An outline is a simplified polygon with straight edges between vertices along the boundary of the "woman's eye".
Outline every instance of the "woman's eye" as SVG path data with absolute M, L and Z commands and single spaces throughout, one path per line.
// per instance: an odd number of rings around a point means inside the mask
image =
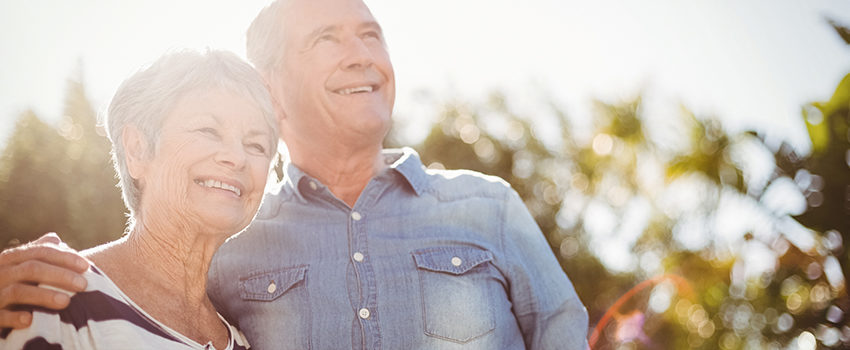
M 212 128 L 206 127 L 205 128 L 201 128 L 196 130 L 197 131 L 206 134 L 214 136 L 218 136 L 219 135 L 218 131 Z
M 324 34 L 326 35 L 322 35 L 316 39 L 315 44 L 321 43 L 324 42 L 331 42 L 335 41 L 335 37 L 329 34 Z

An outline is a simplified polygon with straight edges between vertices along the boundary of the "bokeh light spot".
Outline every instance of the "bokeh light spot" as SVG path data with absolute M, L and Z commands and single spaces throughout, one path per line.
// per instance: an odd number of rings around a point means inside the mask
M 817 339 L 826 346 L 831 347 L 837 345 L 840 340 L 841 333 L 838 329 L 824 325 L 819 325 L 817 332 Z
M 462 126 L 459 131 L 459 135 L 462 141 L 467 144 L 472 144 L 478 141 L 480 134 L 480 130 L 474 123 L 469 123 Z
M 817 344 L 816 339 L 812 333 L 807 331 L 802 333 L 797 337 L 795 341 L 796 345 L 796 349 L 801 350 L 815 350 Z
M 826 317 L 828 321 L 837 324 L 842 320 L 844 312 L 837 306 L 833 305 L 832 304 L 827 311 Z
M 783 333 L 789 331 L 793 327 L 794 321 L 793 316 L 787 313 L 782 313 L 777 320 L 774 330 L 775 333 Z
M 613 140 L 611 136 L 607 134 L 601 133 L 596 135 L 593 139 L 592 144 L 592 148 L 596 154 L 602 156 L 609 155 L 613 148 Z

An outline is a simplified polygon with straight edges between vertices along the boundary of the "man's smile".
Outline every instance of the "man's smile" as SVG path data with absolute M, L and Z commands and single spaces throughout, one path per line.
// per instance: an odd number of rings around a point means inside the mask
M 339 89 L 335 91 L 334 92 L 341 95 L 348 95 L 352 94 L 368 92 L 372 92 L 375 90 L 377 90 L 377 86 L 367 85 L 363 86 L 360 86 L 348 88 Z

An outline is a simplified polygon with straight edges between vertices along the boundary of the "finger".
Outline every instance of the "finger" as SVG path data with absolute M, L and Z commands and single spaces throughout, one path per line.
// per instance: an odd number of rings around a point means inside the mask
M 26 261 L 38 260 L 53 265 L 81 273 L 87 269 L 89 265 L 87 260 L 79 255 L 78 252 L 68 249 L 64 249 L 54 244 L 30 244 L 4 251 L 0 255 L 0 266 L 10 266 L 22 263 Z
M 63 309 L 68 306 L 70 299 L 69 295 L 63 292 L 58 291 L 25 284 L 13 284 L 0 290 L 0 308 L 6 308 L 10 305 L 16 304 L 40 307 L 57 310 Z
M 16 329 L 28 327 L 31 323 L 32 319 L 32 315 L 30 312 L 22 311 L 12 311 L 4 310 L 0 309 L 0 328 L 11 328 Z
M 59 237 L 55 232 L 48 232 L 36 240 L 30 243 L 31 244 L 41 244 L 50 243 L 54 244 L 59 245 L 63 243 Z
M 38 260 L 29 260 L 10 267 L 0 267 L 0 287 L 7 286 L 18 283 L 33 284 L 44 284 L 63 289 L 72 292 L 77 292 L 85 290 L 87 283 L 85 279 L 75 271 L 70 270 L 43 262 Z

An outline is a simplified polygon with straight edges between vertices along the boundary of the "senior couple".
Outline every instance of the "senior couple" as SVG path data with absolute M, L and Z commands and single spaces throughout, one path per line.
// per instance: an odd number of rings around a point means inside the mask
M 536 224 L 515 191 L 499 179 L 467 171 L 426 171 L 412 149 L 383 150 L 395 96 L 394 74 L 381 29 L 362 0 L 278 0 L 261 11 L 248 30 L 247 53 L 253 68 L 227 52 L 174 52 L 127 79 L 116 92 L 108 111 L 106 126 L 113 145 L 113 159 L 130 217 L 126 235 L 116 241 L 78 253 L 63 247 L 55 235 L 0 254 L 0 328 L 1 349 L 245 349 L 586 349 L 587 313 Z M 283 182 L 266 187 L 279 134 L 290 154 Z

